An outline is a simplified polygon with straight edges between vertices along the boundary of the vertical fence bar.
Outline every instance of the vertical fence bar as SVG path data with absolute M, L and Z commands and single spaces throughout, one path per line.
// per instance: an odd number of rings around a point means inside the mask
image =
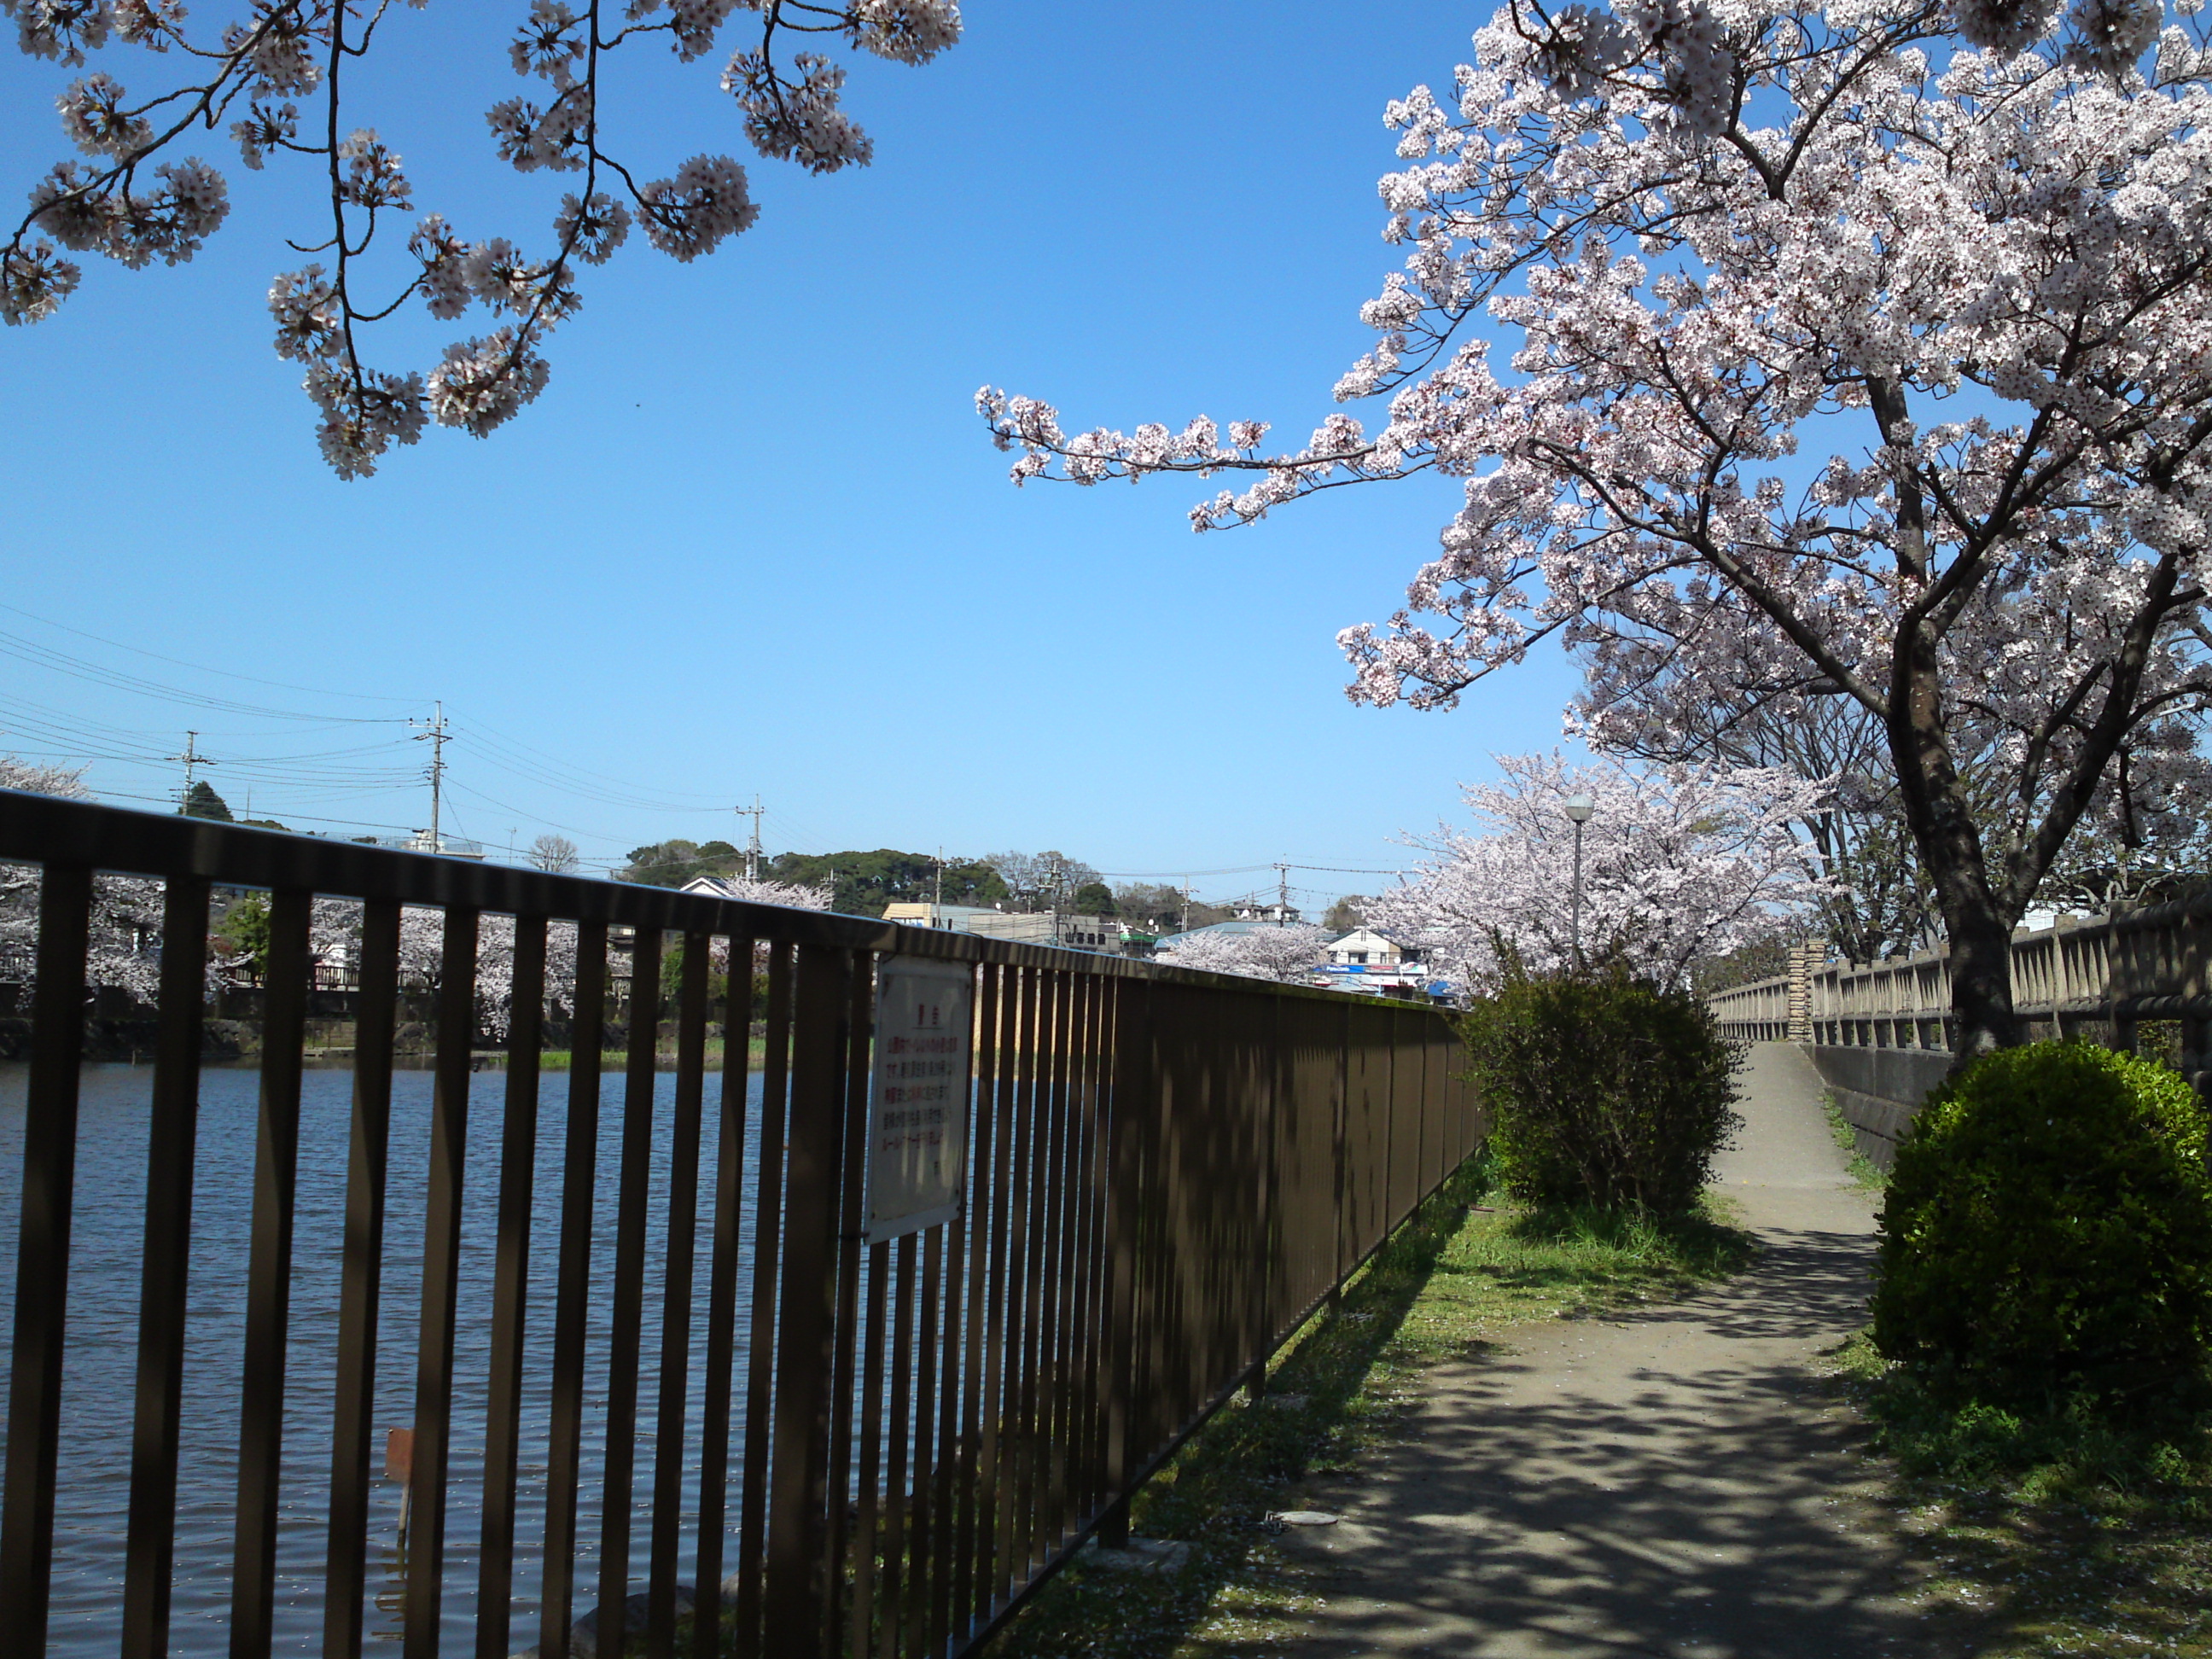
M 566 1656 L 570 1648 L 577 1536 L 577 1507 L 592 1227 L 606 991 L 607 925 L 593 922 L 578 925 L 570 1047 L 570 1075 L 564 1134 L 562 1216 L 557 1259 L 549 1437 L 545 1537 L 539 1653 Z
M 1036 1491 L 1040 1462 L 1040 1342 L 1043 1256 L 1042 1230 L 1044 1163 L 1048 1146 L 1051 975 L 1035 970 L 1025 975 L 1024 1036 L 1018 1107 L 1022 1146 L 1017 1158 L 1017 1185 L 1013 1204 L 1017 1243 L 1020 1251 L 1017 1294 L 1009 1309 L 1009 1346 L 1012 1358 L 1012 1507 L 1007 1531 L 1008 1564 L 1016 1584 L 1028 1576 L 1033 1558 Z
M 963 1638 L 974 1626 L 978 1565 L 988 1546 L 988 1530 L 978 1533 L 978 1496 L 989 1489 L 990 1475 L 982 1465 L 981 1445 L 987 1409 L 984 1370 L 985 1340 L 990 1302 L 988 1276 L 998 1182 L 994 1150 L 997 1138 L 994 1089 L 999 1066 L 1000 967 L 987 963 L 980 969 L 975 1015 L 969 1170 L 964 1221 L 968 1246 L 966 1329 L 959 1413 L 956 1542 L 950 1597 L 952 1635 Z
M 650 1659 L 675 1659 L 678 1576 L 684 1501 L 685 1449 L 699 1172 L 703 1107 L 705 1027 L 707 1024 L 710 935 L 688 932 L 683 940 L 678 1026 L 678 1067 L 670 1147 L 668 1216 L 665 1244 L 661 1336 L 650 1538 L 647 1650 Z M 708 1586 L 696 1586 L 695 1621 L 714 1617 Z
M 744 1132 L 749 1091 L 753 939 L 741 934 L 731 939 L 723 1072 L 720 1088 L 706 1363 L 702 1388 L 700 1494 L 693 1659 L 718 1659 L 721 1652 L 721 1611 L 740 1226 L 742 1217 Z
M 1152 986 L 1139 981 L 1121 981 L 1115 988 L 1112 1045 L 1114 1073 L 1108 1122 L 1109 1194 L 1105 1228 L 1109 1267 L 1104 1369 L 1105 1415 L 1105 1482 L 1111 1501 L 1098 1529 L 1103 1547 L 1126 1548 L 1132 1480 L 1138 1452 L 1133 1436 L 1137 1425 L 1133 1400 L 1142 1162 L 1142 1115 L 1152 1078 L 1146 1018 Z
M 472 909 L 453 908 L 446 910 L 439 989 L 412 1458 L 410 1476 L 410 1525 L 404 1601 L 403 1651 L 405 1659 L 438 1659 L 452 1422 L 452 1404 L 463 1191 L 465 1173 L 469 1097 L 476 1021 L 475 988 L 478 915 Z
M 1099 1490 L 1099 1411 L 1098 1369 L 1101 1085 L 1100 1081 L 1101 1024 L 1107 984 L 1100 975 L 1086 973 L 1077 976 L 1080 1012 L 1076 1063 L 1075 1118 L 1077 1153 L 1072 1182 L 1075 1222 L 1073 1256 L 1073 1339 L 1070 1359 L 1073 1392 L 1070 1441 L 1071 1471 L 1068 1523 L 1079 1525 L 1093 1516 Z
M 984 1294 L 984 1369 L 975 1451 L 975 1524 L 978 1533 L 975 1606 L 980 1618 L 994 1609 L 1006 1582 L 1006 1508 L 1011 1449 L 1006 1443 L 1006 1276 L 1010 1235 L 1019 1213 L 1012 1204 L 1016 1111 L 1012 1098 L 1021 969 L 995 969 L 995 994 L 991 1001 L 991 1049 L 995 1056 L 995 1074 L 991 1081 L 991 1205 Z
M 888 1267 L 891 1287 L 888 1467 L 881 1534 L 883 1570 L 876 1599 L 881 1613 L 881 1630 L 872 1633 L 867 1625 L 857 1622 L 853 1653 L 859 1659 L 872 1649 L 884 1659 L 896 1659 L 906 1585 L 907 1489 L 915 1346 L 915 1235 L 909 1231 L 888 1245 L 876 1246 L 876 1267 Z M 881 1419 L 884 1404 L 881 1393 L 872 1393 L 867 1401 L 871 1426 Z M 864 1540 L 863 1549 L 872 1547 L 875 1540 Z
M 150 1111 L 131 1470 L 124 1597 L 123 1659 L 160 1659 L 167 1650 L 194 1170 L 210 884 L 193 877 L 173 877 L 166 881 L 158 1003 L 159 1025 Z
M 301 1093 L 301 1045 L 307 1003 L 311 899 L 306 891 L 277 890 L 270 906 L 254 1193 L 252 1212 L 245 1348 L 242 1367 L 238 1497 L 234 1534 L 230 1652 L 233 1659 L 265 1659 L 271 1643 L 276 1547 L 279 1510 L 285 1360 L 288 1340 Z
M 1002 1197 L 994 1201 L 994 1285 L 985 1448 L 994 1480 L 979 1501 L 991 1504 L 993 1550 L 984 1606 L 990 1608 L 1006 1594 L 1021 1566 L 1015 1556 L 1020 1474 L 1024 1455 L 1022 1422 L 1023 1305 L 1029 1188 L 1027 1176 L 1032 1114 L 1029 1109 L 1028 1082 L 1035 999 L 1035 969 L 1004 970 L 999 1090 L 1000 1140 L 999 1188 Z
M 966 1360 L 969 1210 L 963 1206 L 963 1213 L 945 1226 L 945 1308 L 932 1531 L 930 1623 L 921 1650 L 931 1655 L 942 1654 L 952 1633 L 954 1581 L 961 1545 L 958 1502 L 963 1468 L 962 1417 L 967 1382 Z M 971 1169 L 977 1155 L 974 1140 L 966 1143 Z
M 930 1571 L 932 1532 L 936 1522 L 929 1491 L 936 1466 L 933 1434 L 942 1342 L 939 1325 L 942 1306 L 946 1223 L 929 1227 L 922 1241 L 921 1295 L 915 1367 L 912 1463 L 908 1482 L 907 1571 L 902 1584 L 906 1630 L 906 1653 L 921 1651 L 933 1586 Z
M 782 1259 L 763 1615 L 763 1651 L 775 1659 L 816 1659 L 823 1651 L 831 1588 L 827 1569 L 830 1446 L 840 1162 L 843 1149 L 844 1077 L 854 962 L 850 950 L 801 945 L 798 956 L 786 1213 L 790 1217 Z
M 27 1086 L 23 1185 L 21 1208 L 4 1496 L 0 1498 L 0 1647 L 27 1656 L 46 1651 L 57 1473 L 91 887 L 91 872 L 83 866 L 48 863 L 42 871 L 39 908 L 32 1060 Z
M 764 1041 L 763 1104 L 749 1341 L 747 1404 L 740 1512 L 735 1642 L 736 1659 L 762 1659 L 770 1460 L 775 1424 L 771 1407 L 778 1360 L 776 1330 L 781 1231 L 789 1194 L 786 1156 L 790 1054 L 793 1042 L 793 948 L 777 943 L 769 952 L 768 1005 Z
M 497 1213 L 477 1605 L 477 1659 L 505 1659 L 509 1645 L 528 1265 L 538 1136 L 548 928 L 544 917 L 516 916 L 509 994 L 509 1027 Z
M 356 1018 L 356 1045 L 335 1388 L 323 1644 L 325 1659 L 358 1659 L 362 1646 L 377 1344 L 386 1195 L 393 1047 L 397 1018 L 400 906 L 381 900 L 364 906 Z
M 661 940 L 658 927 L 638 927 L 633 937 L 621 1158 L 618 1179 L 601 1515 L 596 1659 L 623 1659 L 631 1539 L 653 1129 Z
M 884 1423 L 883 1411 L 887 1297 L 890 1296 L 892 1244 L 880 1242 L 866 1246 L 866 1337 L 863 1365 L 860 1464 L 858 1483 L 858 1530 L 854 1553 L 853 1612 L 846 1650 L 863 1659 L 874 1650 L 870 1619 L 883 1592 L 878 1576 L 878 1539 L 882 1537 Z M 884 1571 L 896 1573 L 895 1565 L 887 1559 L 882 1563 Z
M 830 1444 L 828 1552 L 824 1567 L 828 1592 L 823 1640 L 835 1643 L 850 1570 L 849 1505 L 843 1497 L 850 1489 L 857 1385 L 857 1343 L 860 1326 L 859 1287 L 866 1223 L 864 1176 L 869 1080 L 869 1043 L 872 1012 L 872 957 L 858 952 L 850 988 L 843 1079 L 844 1113 L 839 1149 L 839 1187 L 833 1315 L 834 1340 L 830 1396 L 834 1409 Z
M 1033 1565 L 1043 1558 L 1058 1530 L 1065 1481 L 1066 1333 L 1063 1323 L 1067 1184 L 1065 1178 L 1069 1111 L 1070 982 L 1073 975 L 1056 970 L 1049 976 L 1046 1017 L 1047 1060 L 1040 1081 L 1042 1156 L 1034 1202 L 1042 1237 L 1036 1357 L 1030 1364 L 1036 1402 L 1032 1425 L 1032 1443 L 1036 1449 L 1034 1503 L 1029 1534 L 1029 1559 Z

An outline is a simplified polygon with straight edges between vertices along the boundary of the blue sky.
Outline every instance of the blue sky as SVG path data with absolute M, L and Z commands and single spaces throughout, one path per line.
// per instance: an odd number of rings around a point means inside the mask
M 701 149 L 738 155 L 764 209 L 757 228 L 688 267 L 634 243 L 586 283 L 584 312 L 553 339 L 546 396 L 487 442 L 436 430 L 368 481 L 338 483 L 317 459 L 295 368 L 270 352 L 264 294 L 315 209 L 305 171 L 245 172 L 223 139 L 201 146 L 232 180 L 232 220 L 191 265 L 131 273 L 100 262 L 57 319 L 0 337 L 0 481 L 10 508 L 0 632 L 162 684 L 288 712 L 399 718 L 446 701 L 459 829 L 495 844 L 562 827 L 596 859 L 669 835 L 740 836 L 726 804 L 762 793 L 770 849 L 1060 848 L 1108 871 L 1171 875 L 1288 860 L 1358 869 L 1403 862 L 1395 834 L 1431 828 L 1494 754 L 1551 746 L 1571 682 L 1555 660 L 1500 678 L 1450 715 L 1352 708 L 1334 632 L 1390 611 L 1453 502 L 1433 481 L 1320 496 L 1253 529 L 1194 538 L 1183 514 L 1202 484 L 1012 489 L 970 403 L 983 381 L 1052 399 L 1072 425 L 1253 416 L 1302 436 L 1366 339 L 1355 312 L 1391 266 L 1373 181 L 1395 161 L 1381 107 L 1418 81 L 1445 85 L 1481 9 L 1464 3 L 1030 3 L 971 0 L 964 43 L 926 69 L 856 64 L 848 100 L 878 145 L 874 167 L 817 179 L 750 155 L 711 64 L 678 66 L 657 46 L 618 54 L 609 103 L 619 151 L 653 177 Z M 404 726 L 283 721 L 168 700 L 0 655 L 0 749 L 95 759 L 91 781 L 121 797 L 174 786 L 167 756 L 194 726 L 236 808 L 250 774 L 256 813 L 411 828 L 428 817 Z M 461 232 L 540 246 L 562 182 L 513 174 L 490 157 L 480 112 L 515 90 L 501 45 L 520 5 L 404 10 L 356 111 L 406 158 L 420 207 L 443 210 Z M 66 74 L 13 55 L 0 66 L 0 168 L 22 189 L 66 151 L 50 106 Z M 426 367 L 462 326 L 420 319 L 384 336 L 385 367 Z M 277 684 L 251 685 L 61 631 L 55 626 Z M 1297 878 L 1321 895 L 1375 884 L 1318 871 Z M 1224 895 L 1261 877 L 1199 877 Z

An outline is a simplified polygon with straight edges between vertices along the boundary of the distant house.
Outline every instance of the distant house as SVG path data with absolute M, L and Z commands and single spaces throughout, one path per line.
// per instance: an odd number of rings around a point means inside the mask
M 1417 956 L 1395 939 L 1364 925 L 1328 942 L 1325 947 L 1327 960 L 1334 967 L 1394 967 Z
M 1162 937 L 1157 942 L 1158 949 L 1164 952 L 1171 951 L 1181 943 L 1206 935 L 1231 936 L 1272 930 L 1280 924 L 1275 922 L 1248 918 L 1220 922 Z
M 434 838 L 426 829 L 409 836 L 365 838 L 365 843 L 410 852 L 440 854 L 446 857 L 484 861 L 486 855 L 483 844 L 471 840 L 443 834 Z
M 1237 901 L 1232 907 L 1234 918 L 1240 921 L 1271 925 L 1298 924 L 1303 921 L 1302 913 L 1297 907 L 1279 901 L 1263 902 L 1256 899 Z
M 1123 948 L 1122 926 L 1117 919 L 1093 915 L 1042 912 L 1006 912 L 992 908 L 917 902 L 888 904 L 884 920 L 907 926 L 936 928 L 1009 941 L 1116 953 Z

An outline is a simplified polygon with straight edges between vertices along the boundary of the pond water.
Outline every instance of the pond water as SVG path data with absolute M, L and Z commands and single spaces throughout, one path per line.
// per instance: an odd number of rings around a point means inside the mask
M 111 1065 L 86 1067 L 82 1094 L 49 1654 L 70 1659 L 115 1653 L 118 1642 L 152 1067 Z M 203 1073 L 196 1170 L 171 1651 L 182 1655 L 227 1653 L 239 1403 L 258 1079 L 251 1068 L 210 1067 Z M 352 1074 L 331 1068 L 306 1073 L 301 1124 L 276 1613 L 276 1652 L 319 1654 L 341 1244 Z M 473 1652 L 496 1196 L 506 1076 L 492 1071 L 471 1078 L 444 1602 L 444 1651 Z M 533 1190 L 512 1648 L 535 1643 L 542 1541 L 558 1209 L 569 1076 L 544 1077 Z M 432 1079 L 426 1071 L 394 1075 L 386 1249 L 380 1314 L 373 1469 L 381 1475 L 384 1430 L 412 1424 Z M 586 1611 L 595 1588 L 622 1077 L 602 1079 L 575 1613 Z M 642 1588 L 665 1256 L 674 1075 L 658 1077 L 631 1577 Z M 723 1074 L 707 1075 L 691 1345 L 684 1577 L 690 1576 L 715 1151 Z M 12 1333 L 24 1127 L 25 1068 L 0 1066 L 0 1332 Z M 379 1478 L 371 1508 L 367 1636 L 372 1645 L 398 1642 L 402 1581 L 397 1540 L 399 1487 Z M 736 1405 L 741 1432 L 760 1077 L 748 1078 Z M 0 1435 L 9 1380 L 0 1367 Z

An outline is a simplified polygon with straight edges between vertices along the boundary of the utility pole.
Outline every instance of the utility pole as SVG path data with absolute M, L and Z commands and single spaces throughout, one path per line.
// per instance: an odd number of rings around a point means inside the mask
M 1181 931 L 1186 933 L 1189 932 L 1191 896 L 1192 889 L 1190 880 L 1187 877 L 1182 890 L 1182 902 L 1181 921 Z
M 1062 866 L 1055 861 L 1048 869 L 1049 885 L 1048 902 L 1051 919 L 1051 942 L 1056 945 L 1060 941 L 1060 908 Z
M 1285 861 L 1277 861 L 1274 865 L 1279 875 L 1278 921 L 1279 926 L 1288 926 L 1288 896 L 1287 872 L 1291 866 Z
M 442 702 L 436 702 L 434 719 L 428 722 L 410 721 L 424 728 L 413 733 L 416 740 L 428 740 L 432 744 L 433 759 L 426 771 L 431 787 L 431 816 L 428 834 L 431 853 L 441 853 L 441 817 L 442 777 L 447 766 L 442 758 L 442 748 L 449 735 L 447 724 L 442 714 Z
M 751 817 L 752 823 L 745 853 L 745 875 L 749 881 L 758 881 L 762 852 L 760 829 L 763 811 L 760 795 L 757 793 L 754 805 L 750 808 L 740 806 L 732 809 L 737 816 Z
M 937 852 L 933 894 L 933 905 L 940 910 L 943 903 L 942 893 L 943 878 L 945 867 L 944 851 L 941 844 Z
M 216 765 L 216 762 L 198 753 L 196 749 L 197 731 L 188 731 L 186 743 L 181 754 L 169 757 L 170 761 L 181 763 L 184 768 L 184 781 L 179 798 L 179 813 L 187 812 L 194 781 L 194 771 L 197 767 Z

